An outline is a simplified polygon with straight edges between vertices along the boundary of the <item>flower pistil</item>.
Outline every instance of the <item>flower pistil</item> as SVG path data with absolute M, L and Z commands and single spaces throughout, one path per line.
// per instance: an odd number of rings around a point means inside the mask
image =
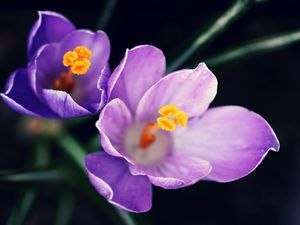
M 159 111 L 158 111 L 161 116 L 156 119 L 156 123 L 150 122 L 145 126 L 141 134 L 140 141 L 140 148 L 145 149 L 155 141 L 155 135 L 159 130 L 172 131 L 176 130 L 176 125 L 183 126 L 183 127 L 187 125 L 188 117 L 187 113 L 183 112 L 185 111 L 180 111 L 175 105 L 169 104 L 168 104 L 159 109 Z

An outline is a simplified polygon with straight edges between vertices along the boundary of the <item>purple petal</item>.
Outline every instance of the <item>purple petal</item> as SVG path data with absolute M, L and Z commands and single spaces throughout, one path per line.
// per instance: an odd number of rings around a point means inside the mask
M 91 64 L 89 71 L 85 75 L 81 76 L 75 76 L 74 78 L 77 84 L 75 87 L 74 92 L 72 96 L 81 105 L 93 112 L 97 112 L 103 105 L 101 100 L 102 96 L 106 90 L 103 89 L 107 87 L 102 83 L 107 83 L 108 78 L 111 73 L 107 63 L 110 55 L 110 44 L 109 40 L 107 36 L 104 32 L 100 31 L 93 33 L 89 31 L 85 30 L 79 30 L 72 33 L 65 38 L 60 45 L 63 54 L 67 51 L 74 49 L 76 46 L 81 45 L 88 47 L 92 52 L 92 57 L 90 58 Z M 104 91 L 102 94 L 99 90 L 99 88 Z
M 136 116 L 139 121 L 144 122 L 154 121 L 158 116 L 158 110 L 163 106 L 169 104 L 175 104 L 179 109 L 184 111 L 188 114 L 189 118 L 196 116 L 200 116 L 207 108 L 214 98 L 217 91 L 217 82 L 216 78 L 211 71 L 207 68 L 205 64 L 201 63 L 195 70 L 181 70 L 170 74 L 163 78 L 148 90 L 139 103 L 137 109 Z
M 261 162 L 267 154 L 269 150 L 278 151 L 279 147 L 278 139 L 270 126 L 262 117 L 255 113 L 239 106 L 227 106 L 223 107 L 218 107 L 208 110 L 200 119 L 196 118 L 186 127 L 174 132 L 175 150 L 182 153 L 209 161 L 212 166 L 212 171 L 206 178 L 220 182 L 227 182 L 235 180 L 245 176 L 254 170 Z
M 147 177 L 145 176 L 133 176 L 129 171 L 128 166 L 125 160 L 115 157 L 113 157 L 103 152 L 95 152 L 87 155 L 85 159 L 85 163 L 90 181 L 97 191 L 111 203 L 125 210 L 133 212 L 145 212 L 151 209 L 152 203 L 152 186 Z
M 211 171 L 211 167 L 210 163 L 206 161 L 196 157 L 191 157 L 186 155 L 176 154 L 172 154 L 167 157 L 159 164 L 155 166 L 130 165 L 130 170 L 133 175 L 147 175 L 152 184 L 167 189 L 175 189 L 191 185 L 197 182 L 205 177 Z
M 75 30 L 74 25 L 66 18 L 60 14 L 53 12 L 43 11 L 38 12 L 39 16 L 38 20 L 34 24 L 30 31 L 28 43 L 28 51 L 29 59 L 33 58 L 32 57 L 41 46 L 45 44 L 59 41 L 67 34 Z
M 56 113 L 62 118 L 73 118 L 82 116 L 91 115 L 91 112 L 81 106 L 75 102 L 69 94 L 63 91 L 44 89 L 43 92 L 43 97 L 48 106 Z
M 138 46 L 130 50 L 127 50 L 124 57 L 119 66 L 115 69 L 110 78 L 108 85 L 108 94 L 109 100 L 116 98 L 118 98 L 125 102 L 131 111 L 131 112 L 135 112 L 138 103 L 146 91 L 164 75 L 166 65 L 164 56 L 162 52 L 158 49 L 153 46 L 147 45 Z
M 27 115 L 36 117 L 53 118 L 59 117 L 40 101 L 34 93 L 29 84 L 28 78 L 28 74 L 26 69 L 18 69 L 11 75 L 7 82 L 6 87 L 3 94 L 1 92 L 1 96 L 6 103 L 12 108 L 18 112 Z
M 101 135 L 101 143 L 105 151 L 112 156 L 123 157 L 128 160 L 127 158 L 127 154 L 124 149 L 123 145 L 124 137 L 124 133 L 127 129 L 132 123 L 132 116 L 129 110 L 123 101 L 119 99 L 114 99 L 107 104 L 103 109 L 97 122 L 96 125 Z
M 60 43 L 56 43 L 45 45 L 39 49 L 34 60 L 29 66 L 31 86 L 38 96 L 42 96 L 43 89 L 53 89 L 53 82 L 60 76 L 62 72 L 66 72 L 67 68 L 63 66 L 62 62 L 64 53 L 67 51 L 72 50 L 79 45 L 83 45 L 92 50 L 91 66 L 87 74 L 80 76 L 74 75 L 74 79 L 76 83 L 74 89 L 70 94 L 74 101 L 82 107 L 86 109 L 91 113 L 97 112 L 103 105 L 102 100 L 106 99 L 103 89 L 99 89 L 98 83 L 103 83 L 103 79 L 107 80 L 110 72 L 107 68 L 107 62 L 110 52 L 110 45 L 106 34 L 100 31 L 96 33 L 84 30 L 78 30 L 67 35 Z

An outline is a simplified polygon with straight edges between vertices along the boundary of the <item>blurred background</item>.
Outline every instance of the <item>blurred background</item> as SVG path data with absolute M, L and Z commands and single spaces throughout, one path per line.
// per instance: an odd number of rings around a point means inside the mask
M 153 206 L 151 211 L 137 218 L 139 224 L 166 225 L 241 225 L 267 225 L 300 225 L 300 109 L 299 105 L 300 93 L 300 43 L 275 51 L 250 57 L 243 57 L 237 60 L 222 64 L 209 66 L 219 80 L 219 90 L 213 106 L 228 105 L 241 105 L 258 113 L 267 119 L 277 134 L 281 144 L 280 153 L 270 152 L 261 165 L 252 173 L 239 181 L 223 184 L 208 182 L 200 182 L 190 187 L 177 190 L 165 190 L 154 187 Z M 163 50 L 169 63 L 186 48 L 203 28 L 208 26 L 214 19 L 228 8 L 232 2 L 215 0 L 206 1 L 194 0 L 152 1 L 119 0 L 105 29 L 111 41 L 112 51 L 110 62 L 113 69 L 122 58 L 126 48 L 131 48 L 140 44 L 152 44 Z M 2 91 L 9 74 L 16 68 L 25 66 L 27 62 L 26 53 L 27 37 L 30 27 L 37 18 L 37 10 L 56 11 L 65 15 L 79 28 L 86 28 L 94 30 L 106 4 L 106 0 L 64 1 L 43 0 L 39 1 L 0 0 L 0 86 Z M 54 223 L 58 206 L 64 208 L 66 213 L 72 213 L 69 224 L 82 225 L 111 224 L 111 220 L 99 208 L 77 189 L 63 182 L 59 183 L 36 182 L 32 185 L 27 183 L 0 183 L 0 224 L 5 224 L 23 192 L 29 188 L 38 188 L 39 192 L 24 224 L 33 225 L 49 225 Z M 199 51 L 182 66 L 190 67 L 234 46 L 265 36 L 300 28 L 300 0 L 270 0 L 255 5 L 233 24 L 203 51 Z M 24 126 L 27 122 L 23 117 L 10 109 L 0 100 L 0 170 L 16 170 L 28 167 L 36 140 Z M 98 132 L 94 127 L 95 117 L 82 125 L 71 128 L 71 132 L 83 146 Z M 59 148 L 51 142 L 51 165 L 58 165 L 64 160 Z M 58 200 L 61 195 L 72 200 L 61 206 Z M 97 151 L 96 147 L 87 147 L 89 151 Z

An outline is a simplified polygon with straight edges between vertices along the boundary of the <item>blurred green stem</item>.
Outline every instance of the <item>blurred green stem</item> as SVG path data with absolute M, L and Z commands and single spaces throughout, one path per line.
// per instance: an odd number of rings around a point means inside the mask
M 86 174 L 86 170 L 84 164 L 84 158 L 87 153 L 86 152 L 74 138 L 67 134 L 62 134 L 58 140 L 58 144 L 62 147 L 62 149 L 76 164 L 84 174 Z M 117 211 L 120 217 L 125 225 L 135 225 L 135 223 L 129 213 L 120 209 L 116 208 Z M 115 218 L 111 218 L 114 220 L 115 222 Z
M 63 191 L 60 197 L 57 209 L 54 225 L 67 225 L 70 223 L 74 209 L 74 198 L 73 193 L 68 190 L 67 191 Z
M 116 207 L 115 208 L 116 210 L 119 215 L 123 220 L 126 225 L 136 225 L 136 224 L 130 215 L 130 214 L 123 210 Z
M 181 66 L 198 50 L 204 48 L 207 44 L 215 39 L 219 35 L 223 32 L 236 20 L 245 12 L 248 10 L 254 1 L 248 0 L 236 0 L 229 8 L 229 9 L 222 14 L 216 21 L 199 35 L 191 45 L 191 46 L 184 51 L 180 56 L 171 63 L 167 70 L 168 73 L 177 69 Z
M 274 35 L 267 37 L 261 38 L 257 40 L 251 41 L 250 43 L 244 44 L 229 50 L 225 51 L 214 56 L 206 60 L 204 60 L 208 65 L 213 66 L 218 66 L 232 61 L 241 58 L 248 57 L 254 55 L 261 54 L 266 52 L 273 51 L 286 47 L 300 41 L 300 29 L 288 32 Z
M 106 27 L 112 15 L 117 2 L 117 0 L 106 0 L 106 4 L 103 10 L 102 11 L 102 15 L 99 20 L 96 27 L 97 30 L 104 30 Z
M 65 179 L 65 175 L 63 174 L 61 169 L 60 169 L 54 168 L 56 169 L 38 169 L 22 172 L 8 172 L 8 174 L 4 174 L 0 176 L 0 182 L 7 182 L 5 183 L 14 182 L 55 182 L 62 181 Z
M 21 225 L 25 223 L 25 221 L 29 214 L 32 208 L 37 197 L 37 190 L 32 188 L 30 188 L 25 191 L 18 201 L 11 214 L 6 224 L 7 225 Z M 45 145 L 41 142 L 40 141 L 37 145 L 33 159 L 33 165 L 36 167 L 43 167 L 48 165 L 49 163 L 49 153 L 47 145 Z
M 29 189 L 25 191 L 16 205 L 9 218 L 6 224 L 7 225 L 22 225 L 28 216 L 29 213 L 36 198 L 37 194 L 35 189 Z

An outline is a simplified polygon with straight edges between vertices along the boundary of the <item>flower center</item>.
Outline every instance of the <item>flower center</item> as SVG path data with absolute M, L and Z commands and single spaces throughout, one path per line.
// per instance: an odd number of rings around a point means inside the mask
M 72 71 L 67 71 L 69 72 L 63 72 L 58 78 L 54 80 L 53 84 L 53 88 L 56 90 L 64 91 L 68 93 L 71 93 L 75 85 L 75 79 L 74 81 L 73 76 L 71 72 Z
M 89 59 L 92 55 L 92 54 L 91 50 L 84 46 L 76 46 L 73 51 L 68 51 L 64 54 L 63 59 L 63 65 L 67 67 L 70 67 L 70 71 L 74 74 L 79 75 L 83 75 L 87 73 L 91 65 L 91 63 Z
M 91 63 L 89 59 L 92 55 L 92 53 L 90 49 L 84 46 L 78 46 L 73 49 L 73 51 L 68 51 L 64 54 L 63 59 L 63 65 L 70 68 L 67 72 L 62 72 L 58 78 L 54 80 L 53 85 L 53 89 L 58 90 L 64 91 L 68 93 L 71 93 L 74 88 L 75 84 L 75 81 L 73 77 L 73 74 L 79 75 L 83 75 L 87 73 L 91 65 Z
M 184 111 L 180 111 L 175 105 L 169 104 L 168 104 L 159 109 L 159 111 L 158 111 L 161 116 L 156 119 L 156 123 L 150 122 L 143 128 L 140 138 L 140 142 L 139 144 L 140 148 L 145 150 L 154 142 L 156 138 L 156 134 L 159 130 L 172 131 L 176 130 L 176 125 L 183 126 L 183 127 L 187 125 L 188 117 L 188 116 Z

